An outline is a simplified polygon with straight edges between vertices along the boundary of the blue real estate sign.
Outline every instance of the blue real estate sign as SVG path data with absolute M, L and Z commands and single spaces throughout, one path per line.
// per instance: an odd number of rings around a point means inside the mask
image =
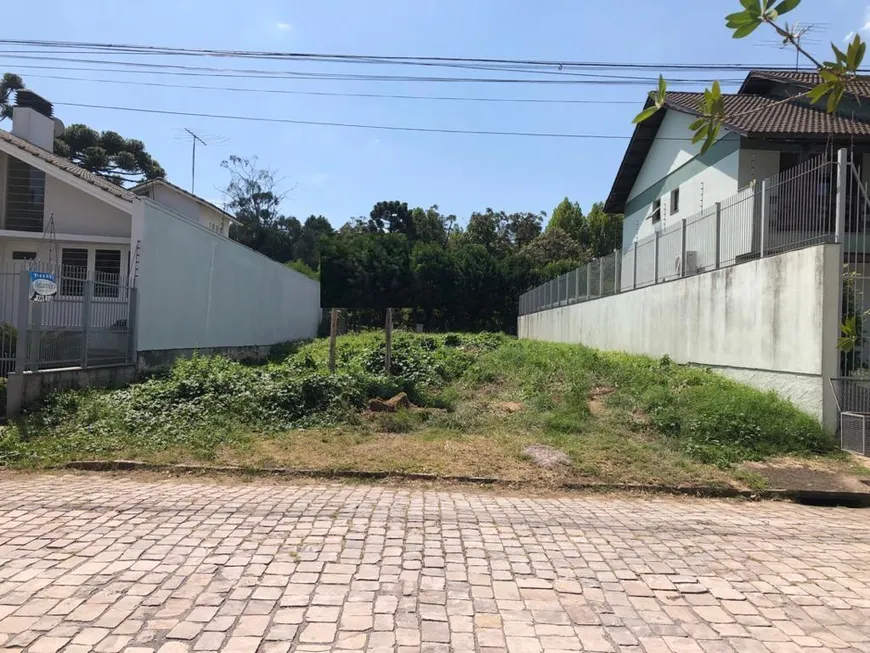
M 52 301 L 56 294 L 58 289 L 54 274 L 41 272 L 30 271 L 30 300 L 36 302 L 48 302 Z

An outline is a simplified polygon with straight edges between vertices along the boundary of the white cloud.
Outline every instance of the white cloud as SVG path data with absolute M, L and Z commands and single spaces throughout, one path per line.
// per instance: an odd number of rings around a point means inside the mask
M 292 30 L 292 26 L 290 23 L 284 22 L 276 22 L 275 26 L 278 30 L 286 32 Z
M 848 43 L 852 41 L 856 35 L 855 31 L 850 31 L 844 38 L 844 43 Z
M 319 173 L 311 176 L 308 181 L 308 185 L 314 186 L 323 184 L 329 179 L 329 175 L 325 173 Z

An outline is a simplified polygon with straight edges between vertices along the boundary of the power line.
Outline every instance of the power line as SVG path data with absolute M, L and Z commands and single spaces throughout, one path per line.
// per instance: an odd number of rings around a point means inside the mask
M 335 97 L 350 97 L 417 100 L 453 101 L 504 103 L 578 104 L 614 104 L 639 105 L 643 101 L 631 100 L 583 99 L 534 98 L 496 98 L 395 94 L 313 91 L 306 91 L 283 89 L 257 89 L 237 87 L 225 87 L 126 80 L 101 79 L 37 74 L 28 76 L 28 78 L 104 83 L 150 87 L 256 93 Z
M 149 114 L 232 120 L 314 126 L 322 126 L 393 131 L 469 135 L 504 136 L 580 139 L 622 140 L 630 140 L 633 136 L 625 135 L 587 134 L 485 130 L 472 130 L 384 125 L 304 120 L 250 116 L 203 113 L 169 110 L 64 102 L 53 102 L 54 105 L 83 108 L 122 111 Z M 657 137 L 657 140 L 691 142 L 691 138 Z
M 661 71 L 687 70 L 722 71 L 748 71 L 759 68 L 789 70 L 789 66 L 734 64 L 672 63 L 581 61 L 429 56 L 397 56 L 238 50 L 183 48 L 178 47 L 87 42 L 39 40 L 0 39 L 0 45 L 21 46 L 29 48 L 42 47 L 54 50 L 61 48 L 71 48 L 76 52 L 106 53 L 111 52 L 132 55 L 160 55 L 289 60 L 319 62 L 409 65 L 433 64 L 437 65 L 454 64 L 529 66 L 556 68 L 560 70 L 568 68 L 617 69 L 645 69 Z
M 585 76 L 581 78 L 559 79 L 479 77 L 445 77 L 402 75 L 383 75 L 289 71 L 279 71 L 259 69 L 219 68 L 195 66 L 144 63 L 113 60 L 86 60 L 75 58 L 16 55 L 6 58 L 0 50 L 0 56 L 5 58 L 83 64 L 93 64 L 94 68 L 22 65 L 16 67 L 55 70 L 72 70 L 78 72 L 108 72 L 182 75 L 188 76 L 231 77 L 270 79 L 302 79 L 306 80 L 404 82 L 530 84 L 553 85 L 651 85 L 658 82 L 658 78 L 629 76 Z M 715 81 L 711 78 L 676 78 L 668 80 L 671 85 L 694 85 Z M 724 84 L 738 84 L 744 81 L 739 79 L 718 80 Z M 125 69 L 106 69 L 98 66 L 115 65 L 125 66 Z

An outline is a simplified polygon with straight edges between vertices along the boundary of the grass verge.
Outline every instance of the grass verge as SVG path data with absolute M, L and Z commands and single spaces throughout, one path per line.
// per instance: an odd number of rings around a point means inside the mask
M 493 334 L 396 335 L 393 356 L 394 377 L 382 376 L 383 338 L 379 333 L 364 333 L 339 339 L 337 375 L 326 372 L 327 342 L 319 341 L 286 350 L 289 355 L 262 367 L 249 367 L 220 358 L 197 358 L 177 363 L 170 374 L 118 390 L 92 390 L 58 393 L 40 409 L 0 432 L 0 463 L 13 467 L 41 467 L 78 459 L 135 459 L 157 463 L 206 463 L 369 471 L 394 471 L 489 477 L 542 484 L 585 482 L 762 487 L 765 479 L 740 463 L 780 456 L 822 456 L 833 464 L 841 464 L 831 439 L 815 421 L 778 397 L 742 386 L 706 370 L 675 365 L 668 360 L 599 352 L 582 347 L 516 340 Z M 365 412 L 368 398 L 387 398 L 400 391 L 408 392 L 416 408 L 387 415 Z M 523 452 L 529 445 L 544 445 L 567 454 L 568 462 L 545 470 Z

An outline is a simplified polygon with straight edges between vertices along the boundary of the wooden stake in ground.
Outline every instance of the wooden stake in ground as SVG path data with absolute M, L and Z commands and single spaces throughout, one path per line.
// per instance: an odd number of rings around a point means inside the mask
M 385 338 L 386 342 L 385 347 L 385 374 L 390 376 L 391 370 L 391 354 L 392 342 L 393 320 L 393 308 L 386 308 L 385 333 Z
M 328 364 L 330 373 L 335 373 L 336 345 L 337 333 L 338 327 L 339 309 L 332 308 L 330 314 L 330 330 L 329 353 L 329 359 Z

